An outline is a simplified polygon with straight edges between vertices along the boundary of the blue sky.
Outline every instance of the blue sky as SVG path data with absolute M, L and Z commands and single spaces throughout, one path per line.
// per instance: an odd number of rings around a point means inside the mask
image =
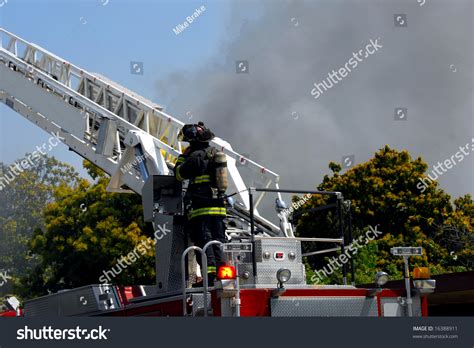
M 2 27 L 28 41 L 36 44 L 88 71 L 102 74 L 136 92 L 163 105 L 167 105 L 167 101 L 157 95 L 156 81 L 161 77 L 177 71 L 192 71 L 203 65 L 211 57 L 219 52 L 219 42 L 223 41 L 230 3 L 225 1 L 130 1 L 108 0 L 72 1 L 42 1 L 0 0 L 0 22 Z M 20 158 L 48 140 L 50 136 L 1 103 L 0 108 L 0 161 L 8 163 Z M 82 159 L 68 151 L 67 147 L 62 144 L 52 150 L 51 155 L 74 166 L 80 171 Z M 176 36 L 172 29 L 193 13 L 195 9 L 205 5 L 205 11 L 183 32 Z M 144 75 L 134 75 L 130 73 L 130 61 L 141 61 L 144 65 Z

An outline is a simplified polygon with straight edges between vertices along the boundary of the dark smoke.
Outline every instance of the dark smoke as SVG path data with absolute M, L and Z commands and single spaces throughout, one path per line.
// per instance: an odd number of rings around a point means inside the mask
M 228 23 L 228 31 L 223 37 L 219 53 L 197 71 L 180 71 L 159 79 L 157 100 L 168 100 L 168 112 L 187 122 L 186 112 L 192 110 L 193 121 L 203 120 L 221 137 L 230 142 L 236 151 L 250 154 L 251 158 L 280 174 L 282 187 L 311 189 L 320 183 L 330 161 L 341 162 L 342 156 L 354 154 L 357 164 L 366 161 L 380 148 L 387 144 L 399 150 L 406 149 L 415 157 L 422 156 L 431 166 L 450 157 L 460 146 L 470 142 L 473 134 L 473 1 L 428 1 L 421 7 L 417 1 L 333 1 L 267 1 L 262 4 L 246 1 L 235 2 Z M 314 83 L 322 81 L 332 69 L 340 69 L 360 49 L 377 37 L 383 48 L 363 61 L 344 79 L 315 100 L 310 93 Z M 473 154 L 440 178 L 440 183 L 450 193 L 456 196 L 474 191 L 472 176 Z M 399 106 L 408 108 L 408 121 L 394 121 L 394 109 Z M 236 60 L 249 60 L 249 74 L 236 74 Z M 407 14 L 407 27 L 394 27 L 394 14 Z

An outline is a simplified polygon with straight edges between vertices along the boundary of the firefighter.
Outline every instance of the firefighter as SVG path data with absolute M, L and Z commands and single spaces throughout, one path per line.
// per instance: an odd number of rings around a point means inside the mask
M 188 188 L 185 197 L 185 203 L 191 240 L 197 246 L 202 248 L 208 241 L 215 240 L 225 243 L 225 229 L 224 220 L 226 213 L 224 194 L 226 188 L 220 184 L 224 181 L 227 186 L 227 177 L 223 178 L 219 173 L 223 173 L 221 166 L 216 160 L 221 153 L 208 143 L 214 138 L 214 134 L 201 122 L 197 124 L 184 125 L 177 140 L 187 142 L 191 144 L 177 160 L 175 170 L 175 176 L 178 181 L 189 180 Z M 206 252 L 208 263 L 208 275 L 209 284 L 212 285 L 216 277 L 217 268 L 225 262 L 223 253 L 218 244 L 208 247 Z M 202 269 L 201 255 L 197 254 L 197 260 Z

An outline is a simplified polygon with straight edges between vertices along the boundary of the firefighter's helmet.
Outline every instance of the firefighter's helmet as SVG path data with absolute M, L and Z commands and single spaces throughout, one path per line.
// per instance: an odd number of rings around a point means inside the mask
M 208 142 L 214 138 L 214 133 L 209 129 L 205 127 L 203 122 L 198 122 L 198 124 L 185 124 L 179 133 L 178 138 L 179 142 L 180 141 L 192 143 L 193 142 Z

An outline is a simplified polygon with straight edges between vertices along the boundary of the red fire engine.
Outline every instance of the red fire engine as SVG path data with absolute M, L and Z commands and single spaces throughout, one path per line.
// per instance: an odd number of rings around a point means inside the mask
M 434 289 L 434 283 L 425 275 L 416 281 L 414 288 L 395 290 L 382 289 L 387 274 L 380 273 L 373 288 L 361 289 L 347 283 L 347 266 L 343 264 L 343 285 L 308 285 L 303 258 L 339 250 L 344 253 L 351 240 L 350 224 L 345 223 L 350 209 L 341 192 L 296 191 L 279 189 L 277 174 L 236 152 L 228 142 L 216 137 L 211 144 L 226 155 L 229 181 L 229 196 L 227 236 L 228 242 L 221 245 L 228 260 L 227 266 L 219 270 L 219 280 L 211 287 L 205 282 L 202 288 L 193 288 L 198 272 L 195 255 L 200 252 L 205 259 L 205 249 L 219 242 L 212 242 L 203 248 L 189 247 L 183 224 L 183 187 L 172 176 L 174 165 L 183 148 L 177 136 L 184 123 L 165 113 L 162 107 L 95 73 L 91 73 L 5 30 L 0 28 L 0 100 L 19 114 L 49 133 L 55 134 L 74 152 L 95 164 L 111 176 L 108 190 L 112 192 L 133 192 L 142 195 L 145 221 L 152 223 L 156 229 L 167 231 L 156 244 L 156 285 L 123 287 L 104 283 L 67 290 L 26 301 L 21 310 L 18 301 L 9 296 L 5 304 L 8 310 L 0 316 L 50 317 L 55 316 L 326 316 L 427 316 L 426 294 Z M 288 221 L 282 194 L 330 195 L 337 210 L 339 234 L 337 238 L 299 238 L 294 235 L 293 225 Z M 264 198 L 273 195 L 280 223 L 274 223 L 260 214 L 259 207 Z M 338 246 L 303 254 L 301 244 L 306 242 L 329 243 Z

